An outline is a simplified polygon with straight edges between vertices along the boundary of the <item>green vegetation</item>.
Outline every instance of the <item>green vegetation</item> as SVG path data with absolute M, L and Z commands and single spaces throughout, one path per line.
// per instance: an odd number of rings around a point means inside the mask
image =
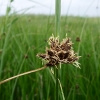
M 60 39 L 64 38 L 67 32 L 68 34 L 68 38 L 69 36 L 72 40 L 74 44 L 73 45 L 75 51 L 78 52 L 81 57 L 79 61 L 81 64 L 81 69 L 78 69 L 72 65 L 68 64 L 68 65 L 64 64 L 61 66 L 60 73 L 60 79 L 62 86 L 65 98 L 65 100 L 99 100 L 100 96 L 100 42 L 100 18 L 91 18 L 73 17 L 69 16 L 71 17 L 61 17 L 61 26 Z M 42 67 L 43 67 L 42 61 L 38 58 L 36 56 L 37 53 L 41 52 L 45 52 L 45 46 L 46 48 L 48 38 L 50 37 L 52 33 L 55 33 L 55 17 L 53 16 L 48 16 L 38 15 L 40 16 L 32 15 L 15 15 L 11 16 L 6 16 L 0 17 L 0 80 L 3 80 L 10 77 L 18 74 L 24 72 Z M 55 80 L 51 72 L 50 73 L 50 68 L 47 68 L 42 71 L 23 76 L 15 79 L 4 84 L 0 85 L 0 100 L 54 100 L 55 96 L 54 90 Z M 61 95 L 62 95 L 60 92 L 60 100 L 63 100 Z
M 61 20 L 60 22 L 61 18 L 61 0 L 56 0 L 55 3 L 55 34 L 56 38 L 58 35 L 60 38 L 60 24 Z M 56 68 L 55 69 L 56 83 L 56 87 L 55 85 L 56 90 L 54 91 L 56 91 L 55 96 L 56 97 L 55 100 L 59 100 L 59 86 L 58 79 L 61 79 L 59 77 L 59 71 L 57 70 L 61 70 Z M 61 67 L 59 64 L 58 66 L 54 66 L 57 67 Z M 59 81 L 60 81 L 61 80 L 59 80 Z

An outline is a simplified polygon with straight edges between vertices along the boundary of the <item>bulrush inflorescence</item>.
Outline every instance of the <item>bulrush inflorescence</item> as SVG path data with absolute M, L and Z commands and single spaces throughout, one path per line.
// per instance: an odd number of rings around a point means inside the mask
M 51 67 L 56 66 L 60 63 L 73 64 L 77 67 L 79 67 L 80 69 L 79 64 L 77 61 L 79 58 L 75 52 L 74 54 L 74 51 L 72 47 L 72 44 L 71 39 L 66 37 L 62 42 L 59 42 L 59 38 L 57 37 L 51 36 L 48 41 L 48 43 L 50 47 L 51 48 L 46 48 L 46 53 L 44 54 L 38 54 L 37 56 L 45 60 L 46 60 L 46 65 L 44 67 L 34 70 L 33 70 L 20 74 L 17 75 L 4 80 L 0 82 L 0 84 L 2 84 L 18 77 L 29 74 L 35 72 L 45 69 L 47 67 Z M 25 54 L 25 58 L 28 58 L 27 54 L 26 56 Z
M 76 61 L 79 59 L 79 55 L 78 57 L 76 53 L 74 53 L 73 47 L 72 49 L 72 44 L 73 44 L 70 38 L 67 38 L 66 36 L 65 40 L 64 38 L 62 42 L 59 41 L 59 37 L 54 37 L 53 35 L 49 38 L 48 43 L 50 47 L 51 48 L 46 48 L 46 53 L 44 54 L 38 54 L 37 56 L 45 60 L 46 60 L 46 66 L 49 66 L 50 67 L 58 65 L 60 63 L 73 64 L 77 67 L 79 67 L 79 63 Z

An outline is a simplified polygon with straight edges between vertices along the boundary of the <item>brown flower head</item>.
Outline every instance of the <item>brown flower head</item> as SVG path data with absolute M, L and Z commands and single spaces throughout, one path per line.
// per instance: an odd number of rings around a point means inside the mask
M 77 36 L 76 41 L 79 42 L 81 41 L 79 36 L 78 38 Z
M 74 53 L 73 47 L 72 49 L 72 44 L 71 39 L 66 37 L 62 42 L 59 42 L 59 38 L 57 37 L 51 36 L 48 41 L 48 43 L 50 47 L 51 48 L 46 48 L 46 53 L 44 54 L 38 54 L 37 56 L 45 60 L 46 60 L 46 66 L 49 66 L 50 67 L 58 65 L 60 63 L 73 64 L 77 67 L 79 67 L 79 63 L 76 61 L 79 59 L 79 55 L 78 57 L 76 53 Z

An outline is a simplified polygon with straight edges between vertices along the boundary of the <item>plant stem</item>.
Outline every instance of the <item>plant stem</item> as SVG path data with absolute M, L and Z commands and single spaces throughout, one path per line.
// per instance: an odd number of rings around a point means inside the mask
M 60 22 L 61 10 L 61 0 L 56 0 L 55 7 L 55 20 L 56 30 L 55 28 L 56 32 L 56 36 L 60 35 Z
M 61 0 L 56 0 L 55 5 L 55 22 L 56 30 L 55 28 L 56 34 L 54 35 L 59 36 L 60 34 L 60 17 L 61 13 L 60 15 L 61 9 Z M 56 87 L 55 85 L 56 91 L 55 90 L 56 93 L 56 100 L 59 100 L 59 92 L 58 79 L 59 73 L 58 75 L 58 70 L 57 67 L 55 72 L 56 76 Z
M 59 76 L 58 78 L 58 69 L 56 69 L 56 100 L 59 100 L 59 91 L 58 80 Z
M 29 74 L 35 72 L 42 70 L 48 67 L 45 66 L 40 68 L 39 68 L 35 70 L 33 70 L 23 73 L 17 75 L 4 80 L 0 82 L 0 85 L 9 81 L 18 77 Z

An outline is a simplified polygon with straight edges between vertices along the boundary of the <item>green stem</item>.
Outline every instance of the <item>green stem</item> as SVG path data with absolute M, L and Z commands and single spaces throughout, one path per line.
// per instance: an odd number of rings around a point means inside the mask
M 59 100 L 59 92 L 58 79 L 58 69 L 56 69 L 56 100 Z
M 61 12 L 60 14 L 61 10 L 61 0 L 56 0 L 55 5 L 55 20 L 56 30 L 55 28 L 56 34 L 54 35 L 59 36 L 60 34 L 60 18 Z M 56 90 L 56 100 L 59 100 L 59 88 L 58 83 L 59 85 L 58 81 L 59 77 L 58 78 L 59 73 L 58 75 L 58 70 L 57 67 L 55 72 L 56 76 L 56 88 L 55 86 Z
M 60 22 L 61 10 L 61 0 L 56 0 L 55 7 L 55 18 L 56 30 L 56 36 L 60 35 Z

